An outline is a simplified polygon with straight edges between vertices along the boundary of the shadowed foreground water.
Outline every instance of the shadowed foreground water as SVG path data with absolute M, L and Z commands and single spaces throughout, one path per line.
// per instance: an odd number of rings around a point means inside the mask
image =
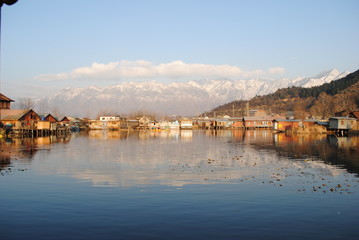
M 358 137 L 340 138 L 321 136 L 296 136 L 274 135 L 269 131 L 219 131 L 107 132 L 98 131 L 61 138 L 57 137 L 32 139 L 2 139 L 0 157 L 0 239 L 212 239 L 357 239 L 359 232 L 357 225 L 359 218 L 359 154 Z

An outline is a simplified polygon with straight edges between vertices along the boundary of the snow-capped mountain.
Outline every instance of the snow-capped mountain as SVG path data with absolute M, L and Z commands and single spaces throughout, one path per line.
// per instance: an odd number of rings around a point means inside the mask
M 275 92 L 278 89 L 292 86 L 309 87 L 320 85 L 346 76 L 349 72 L 341 72 L 334 70 L 323 72 L 313 77 L 309 78 L 281 79 L 276 81 L 260 80 L 255 79 L 247 80 L 235 80 L 223 79 L 181 82 L 177 82 L 166 84 L 154 81 L 140 82 L 127 82 L 112 86 L 100 88 L 91 86 L 84 88 L 65 88 L 57 94 L 51 97 L 38 99 L 37 103 L 44 102 L 49 106 L 55 107 L 61 112 L 67 115 L 76 116 L 85 116 L 94 117 L 100 112 L 104 112 L 129 113 L 137 111 L 144 111 L 172 115 L 195 115 L 210 110 L 219 105 L 235 100 L 244 100 L 249 99 L 257 95 L 263 95 Z

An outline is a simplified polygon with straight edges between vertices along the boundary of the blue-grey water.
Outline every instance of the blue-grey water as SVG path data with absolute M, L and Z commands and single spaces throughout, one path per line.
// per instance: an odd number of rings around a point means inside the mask
M 62 137 L 27 139 L 0 139 L 0 240 L 14 239 L 277 239 L 359 239 L 359 137 L 307 136 L 291 136 L 273 134 L 269 131 L 227 131 L 103 132 L 99 131 Z

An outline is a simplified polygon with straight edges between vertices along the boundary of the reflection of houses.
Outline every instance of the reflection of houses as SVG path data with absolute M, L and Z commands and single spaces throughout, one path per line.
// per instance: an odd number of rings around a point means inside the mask
M 89 138 L 100 139 L 108 140 L 113 139 L 124 139 L 128 137 L 129 133 L 128 131 L 90 131 L 89 134 Z

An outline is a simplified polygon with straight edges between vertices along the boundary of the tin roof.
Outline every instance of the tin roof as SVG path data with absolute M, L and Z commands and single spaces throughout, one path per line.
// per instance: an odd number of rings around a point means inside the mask
M 0 93 L 0 101 L 13 102 L 15 101 L 11 99 Z
M 0 120 L 18 120 L 20 119 L 29 112 L 33 110 L 29 109 L 21 109 L 17 110 L 13 109 L 1 109 L 0 112 Z
M 329 119 L 343 120 L 356 120 L 356 118 L 342 117 L 332 117 Z
M 48 117 L 51 116 L 57 121 L 59 120 L 52 115 L 53 114 L 47 113 L 38 113 L 38 116 L 43 120 L 44 120 Z
M 281 122 L 302 122 L 302 120 L 294 119 L 275 119 L 272 121 Z
M 277 117 L 269 116 L 246 116 L 242 119 L 244 119 L 244 121 L 271 121 L 275 119 Z

